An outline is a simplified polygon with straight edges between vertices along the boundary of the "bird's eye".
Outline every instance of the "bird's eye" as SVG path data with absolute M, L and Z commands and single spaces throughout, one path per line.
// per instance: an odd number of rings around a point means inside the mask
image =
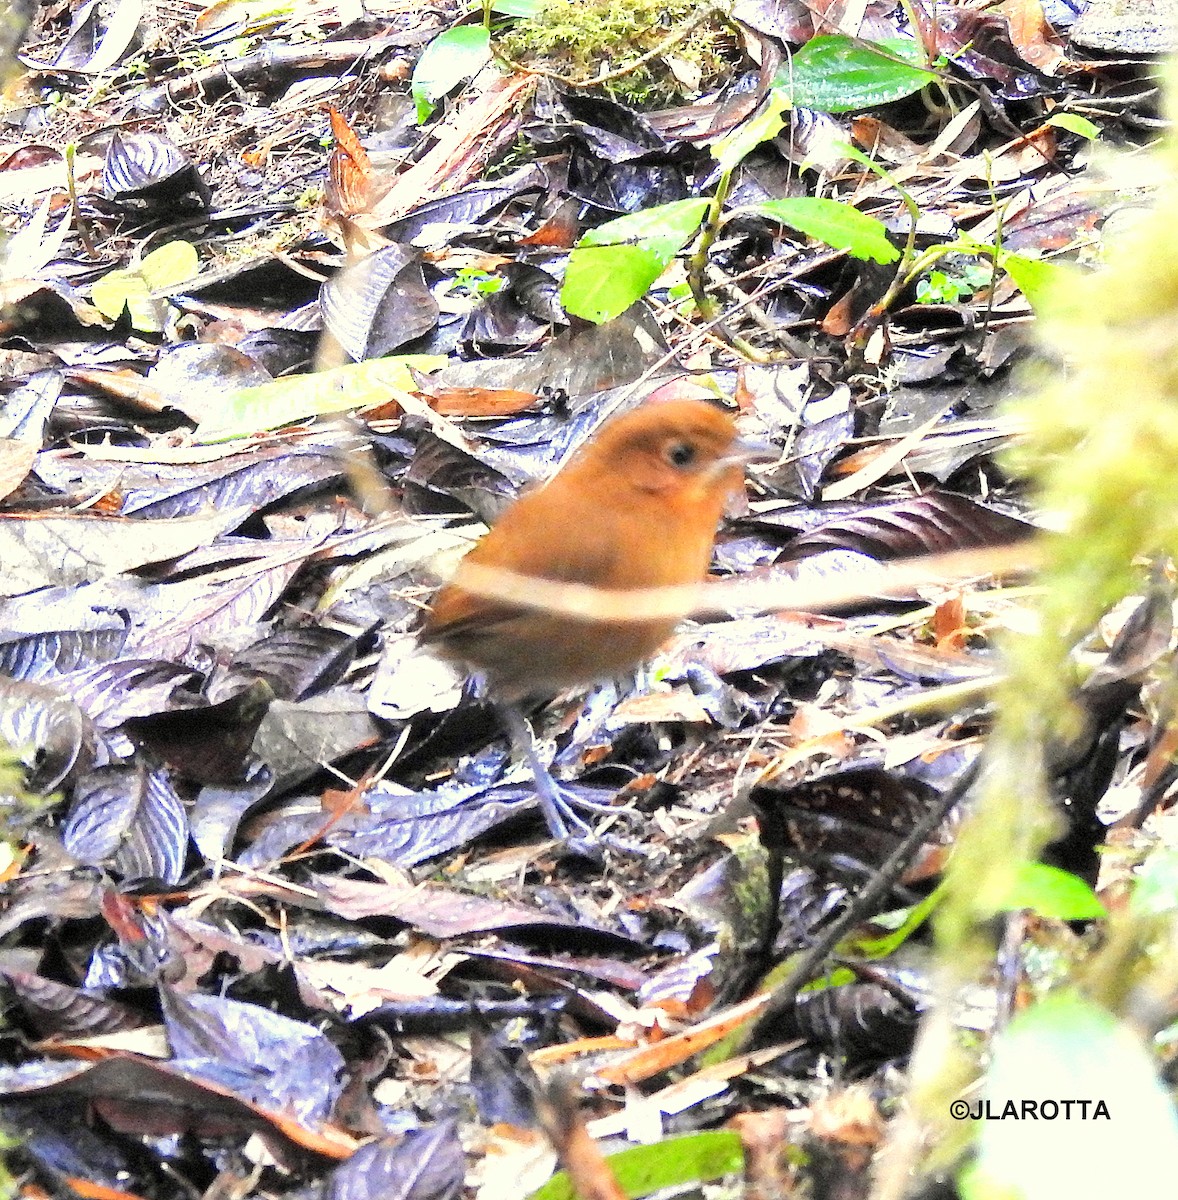
M 671 444 L 666 449 L 665 456 L 668 462 L 676 468 L 685 468 L 690 466 L 697 460 L 697 450 L 695 446 L 688 442 L 679 441 Z

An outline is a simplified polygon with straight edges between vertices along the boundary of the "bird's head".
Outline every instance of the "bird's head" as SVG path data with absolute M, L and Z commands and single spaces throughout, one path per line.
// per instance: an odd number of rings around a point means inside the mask
M 590 466 L 644 493 L 728 493 L 739 483 L 739 468 L 750 459 L 764 456 L 764 447 L 752 446 L 738 438 L 732 415 L 711 404 L 700 400 L 682 400 L 648 404 L 606 424 L 585 450 Z

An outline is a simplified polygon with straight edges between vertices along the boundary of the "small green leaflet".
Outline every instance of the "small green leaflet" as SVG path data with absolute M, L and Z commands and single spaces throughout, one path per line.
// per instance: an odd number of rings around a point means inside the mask
M 544 8 L 544 0 L 494 0 L 490 6 L 493 11 L 507 16 L 529 18 L 537 16 Z M 483 7 L 481 3 L 477 3 L 470 6 L 470 10 L 481 12 Z
M 635 245 L 576 248 L 570 256 L 561 295 L 562 305 L 568 313 L 596 323 L 602 323 L 618 316 L 643 296 L 665 269 L 668 261 L 646 246 Z
M 641 1197 L 666 1188 L 703 1183 L 744 1171 L 744 1154 L 739 1135 L 730 1131 L 706 1131 L 623 1150 L 606 1158 L 621 1188 L 631 1197 Z M 529 1196 L 527 1200 L 574 1200 L 576 1195 L 566 1172 L 562 1171 Z
M 785 97 L 780 91 L 771 90 L 765 102 L 757 113 L 737 126 L 733 130 L 710 143 L 708 147 L 724 173 L 731 173 L 748 154 L 759 145 L 777 136 L 785 123 L 782 114 L 786 107 Z
M 680 250 L 695 234 L 710 202 L 705 199 L 692 199 L 670 203 L 619 218 L 588 232 L 569 256 L 561 297 L 566 312 L 597 323 L 613 319 L 642 297 Z
M 1097 140 L 1100 136 L 1100 128 L 1091 121 L 1077 114 L 1057 112 L 1047 119 L 1046 125 L 1056 127 L 1083 137 L 1090 140 Z
M 1050 262 L 1013 253 L 1000 254 L 999 264 L 1010 276 L 1036 312 L 1041 315 L 1053 296 L 1059 298 L 1065 294 L 1064 283 L 1075 269 L 1064 263 Z
M 872 107 L 902 98 L 921 89 L 936 78 L 935 73 L 921 65 L 919 48 L 913 39 L 895 38 L 868 45 L 840 34 L 814 37 L 777 71 L 773 86 L 780 91 L 792 106 L 832 113 Z
M 579 246 L 601 246 L 627 243 L 648 245 L 662 254 L 669 248 L 671 257 L 694 235 L 709 204 L 708 199 L 698 198 L 672 202 L 614 219 L 586 233 L 580 241 Z
M 1088 884 L 1077 876 L 1044 863 L 1022 863 L 1019 868 L 1009 891 L 1003 898 L 999 907 L 1001 911 L 1031 910 L 1042 917 L 1063 920 L 1078 920 L 1099 919 L 1108 916 L 1107 911 Z
M 415 102 L 418 123 L 424 122 L 432 112 L 436 101 L 477 72 L 490 60 L 490 33 L 483 25 L 458 25 L 441 34 L 427 45 L 414 70 L 411 83 L 411 94 Z
M 886 227 L 878 220 L 846 204 L 833 200 L 809 197 L 798 197 L 760 203 L 752 209 L 837 249 L 845 250 L 855 257 L 885 264 L 896 260 L 901 252 L 888 241 Z

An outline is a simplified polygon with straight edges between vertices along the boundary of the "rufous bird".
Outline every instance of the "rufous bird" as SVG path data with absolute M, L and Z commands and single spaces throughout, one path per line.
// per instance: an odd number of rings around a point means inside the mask
M 579 617 L 490 598 L 462 586 L 468 566 L 492 567 L 523 577 L 589 586 L 611 592 L 699 584 L 707 575 L 716 530 L 731 494 L 743 485 L 743 463 L 759 454 L 738 439 L 732 416 L 708 402 L 687 400 L 651 403 L 611 419 L 548 483 L 516 499 L 462 561 L 453 579 L 438 591 L 419 637 L 447 659 L 486 678 L 492 697 L 500 703 L 508 730 L 532 770 L 543 815 L 553 837 L 582 852 L 595 841 L 592 829 L 572 810 L 602 811 L 562 790 L 540 760 L 532 732 L 517 706 L 524 700 L 553 694 L 625 673 L 653 654 L 677 624 L 673 616 L 628 621 Z

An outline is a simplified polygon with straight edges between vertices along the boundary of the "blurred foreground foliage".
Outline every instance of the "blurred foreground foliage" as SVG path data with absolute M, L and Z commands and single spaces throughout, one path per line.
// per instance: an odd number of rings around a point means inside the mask
M 952 1021 L 952 1008 L 970 984 L 994 981 L 994 918 L 1027 863 L 1035 861 L 1056 831 L 1048 787 L 1052 746 L 1074 734 L 1078 718 L 1072 701 L 1082 673 L 1075 649 L 1112 605 L 1171 579 L 1178 550 L 1178 237 L 1178 135 L 1172 130 L 1154 152 L 1161 182 L 1153 206 L 1107 245 L 1101 268 L 1072 276 L 1056 293 L 1040 321 L 1040 342 L 1054 363 L 1009 410 L 1024 431 L 1006 465 L 1024 479 L 1055 534 L 1045 534 L 1035 631 L 1010 637 L 1004 648 L 1009 679 L 1000 695 L 977 806 L 958 839 L 937 924 L 941 970 L 940 1005 L 925 1022 L 912 1063 L 917 1108 L 938 1133 L 934 1167 L 955 1161 L 975 1133 L 981 1153 L 958 1185 L 970 1200 L 1037 1200 L 1048 1195 L 1096 1196 L 1110 1181 L 1093 1163 L 1101 1158 L 1101 1122 L 1070 1127 L 1071 1159 L 1084 1165 L 1079 1176 L 1041 1143 L 1038 1150 L 1056 1165 L 1047 1183 L 1011 1150 L 1017 1138 L 1012 1122 L 953 1122 L 948 1107 L 954 1097 L 1032 1098 L 1083 1086 L 1117 1096 L 1120 1150 L 1108 1156 L 1115 1170 L 1150 1173 L 1178 1148 L 1178 1125 L 1171 1092 L 1159 1077 L 1178 1012 L 1178 854 L 1157 843 L 1144 852 L 1127 895 L 1118 896 L 1102 934 L 1078 943 L 1076 961 L 1048 984 L 1052 992 L 998 1030 L 989 1046 L 965 1046 Z M 1155 669 L 1158 725 L 1172 723 L 1175 665 L 1171 649 Z M 909 1161 L 919 1153 L 920 1134 L 898 1132 Z M 1178 69 L 1170 69 L 1170 116 L 1178 115 Z M 879 1194 L 900 1195 L 904 1190 L 897 1171 Z M 1099 1070 L 1084 1073 L 1098 1044 L 1104 1055 Z M 1127 1124 L 1150 1133 L 1126 1143 Z

